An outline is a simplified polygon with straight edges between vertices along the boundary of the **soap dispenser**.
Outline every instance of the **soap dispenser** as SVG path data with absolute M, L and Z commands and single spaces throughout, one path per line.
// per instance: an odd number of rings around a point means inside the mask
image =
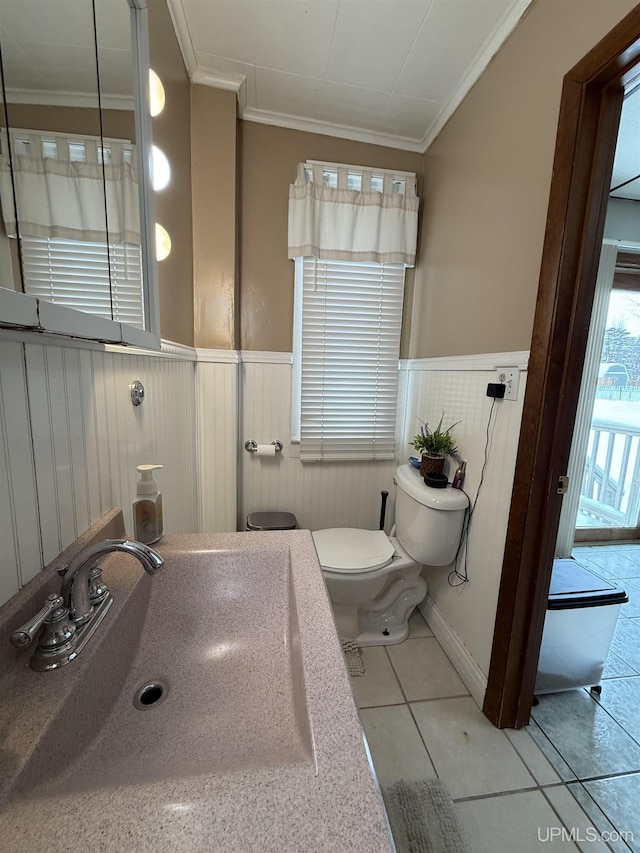
M 137 484 L 137 497 L 133 503 L 134 535 L 135 539 L 144 544 L 152 544 L 161 538 L 163 530 L 162 497 L 153 475 L 154 470 L 164 467 L 158 464 L 142 464 L 137 466 L 137 471 L 142 475 Z

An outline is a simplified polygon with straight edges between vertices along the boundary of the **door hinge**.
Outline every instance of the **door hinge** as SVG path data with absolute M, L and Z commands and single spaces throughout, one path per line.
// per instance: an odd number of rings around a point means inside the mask
M 560 475 L 558 481 L 557 494 L 563 495 L 567 493 L 569 485 L 569 479 L 568 475 Z

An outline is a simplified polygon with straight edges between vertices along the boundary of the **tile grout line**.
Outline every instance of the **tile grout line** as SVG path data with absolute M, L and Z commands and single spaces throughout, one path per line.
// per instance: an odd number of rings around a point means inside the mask
M 558 780 L 550 783 L 539 783 L 528 764 L 514 743 L 509 739 L 505 732 L 505 737 L 531 777 L 535 785 L 526 787 L 493 792 L 472 796 L 456 798 L 451 797 L 451 801 L 455 804 L 508 796 L 521 793 L 525 794 L 539 791 L 542 795 L 544 800 L 565 829 L 570 829 L 544 792 L 552 788 L 565 788 L 588 822 L 595 827 L 595 824 L 580 802 L 575 798 L 568 787 L 568 783 L 558 775 Z M 406 693 L 387 647 L 383 646 L 386 656 L 405 702 L 399 703 L 390 703 L 382 705 L 368 706 L 372 708 L 393 707 L 407 706 L 414 725 L 424 746 L 425 751 L 438 778 L 439 774 L 424 737 L 413 712 L 412 703 L 407 698 Z M 529 735 L 533 745 L 550 765 L 555 773 L 557 772 L 533 737 Z M 414 700 L 418 702 L 439 701 L 452 698 L 466 698 L 468 694 L 462 696 L 448 697 L 440 697 L 424 700 Z M 592 799 L 577 776 L 574 781 L 581 786 L 587 795 Z M 551 743 L 545 732 L 538 726 L 545 739 Z M 609 824 L 613 825 L 604 814 Z M 563 757 L 558 753 L 559 757 L 564 761 Z M 634 775 L 627 773 L 619 775 Z
M 586 788 L 581 780 L 576 780 L 576 782 L 571 783 L 579 786 L 592 803 L 609 826 L 613 828 L 616 832 L 620 832 L 601 806 Z M 600 832 L 595 820 L 593 820 L 585 808 L 575 796 L 570 788 L 568 788 L 569 792 L 573 798 L 578 804 L 582 810 L 587 816 L 598 832 Z M 623 839 L 620 839 L 623 844 L 628 847 Z
M 595 828 L 595 824 L 587 812 L 575 797 L 568 787 L 568 782 L 563 780 L 542 749 L 530 734 L 527 732 L 529 738 L 536 749 L 558 777 L 558 781 L 551 783 L 539 783 L 536 778 L 537 787 L 548 804 L 562 825 L 570 832 L 571 829 L 562 817 L 559 812 L 545 792 L 549 789 L 562 787 L 576 804 L 585 817 Z M 511 744 L 530 773 L 533 777 L 533 771 L 529 766 L 516 744 L 509 739 Z M 545 738 L 546 734 L 540 729 Z M 580 784 L 579 780 L 575 779 Z
M 600 832 L 591 817 L 586 810 L 569 789 L 567 784 L 563 782 L 563 787 L 566 789 L 568 794 L 586 818 L 588 822 L 598 833 Z M 541 792 L 544 798 L 562 825 L 570 832 L 572 828 L 568 826 L 567 822 L 563 819 L 558 810 L 546 794 L 545 790 L 543 788 Z M 612 849 L 606 842 L 602 841 L 602 842 L 610 851 Z
M 551 749 L 574 776 L 574 779 L 570 780 L 562 780 L 565 781 L 579 781 L 578 775 L 559 750 L 535 718 L 536 717 L 531 717 L 537 728 L 543 737 L 548 743 Z M 544 750 L 539 746 L 540 750 L 545 754 Z M 551 763 L 552 763 L 550 758 L 546 758 Z M 555 769 L 554 765 L 551 766 Z
M 409 701 L 408 700 L 400 678 L 393 664 L 393 662 L 386 646 L 384 646 L 385 652 L 393 673 L 398 683 L 401 692 L 405 700 L 405 704 L 422 743 L 423 743 L 428 759 L 438 779 L 439 778 L 439 774 L 421 730 L 418 725 Z
M 447 696 L 434 697 L 429 699 L 422 699 L 408 700 L 406 699 L 402 702 L 389 702 L 377 705 L 368 705 L 358 706 L 364 709 L 390 707 L 406 704 L 411 705 L 411 704 L 426 703 L 441 701 L 451 699 L 472 698 L 468 692 L 463 694 L 458 694 Z
M 534 775 L 533 771 L 530 767 L 521 751 L 515 743 L 506 735 L 509 742 L 516 753 L 534 779 L 537 785 L 542 786 L 540 787 L 554 785 L 559 783 L 564 785 L 564 781 L 558 772 L 544 752 L 534 739 L 529 732 L 524 732 L 524 729 L 517 730 L 515 729 L 509 729 L 513 731 L 522 731 L 527 735 L 534 747 L 540 754 L 558 778 L 558 782 L 544 783 L 539 782 Z
M 594 782 L 609 781 L 607 780 L 636 776 L 640 777 L 640 770 L 636 770 L 632 771 L 627 771 L 607 774 L 598 776 L 578 777 L 574 780 L 568 780 L 571 782 L 578 782 L 582 784 Z
M 585 692 L 596 704 L 601 710 L 605 712 L 616 725 L 635 743 L 640 747 L 640 738 L 629 732 L 615 716 L 601 703 L 600 699 L 597 695 L 593 695 L 590 690 L 583 688 Z M 637 771 L 628 771 L 634 773 L 640 772 L 640 766 Z M 628 678 L 632 678 L 635 676 L 628 676 Z M 621 774 L 612 774 L 616 776 Z
M 584 786 L 584 782 L 607 780 L 613 778 L 637 775 L 637 770 L 603 776 L 587 777 L 580 779 L 538 723 L 534 720 L 537 728 L 543 736 L 544 740 L 574 776 L 573 780 L 563 780 L 558 772 L 539 744 L 529 735 L 534 747 L 557 775 L 558 781 L 543 783 L 538 782 L 524 757 L 516 745 L 507 737 L 510 745 L 532 778 L 533 786 L 486 793 L 468 797 L 452 798 L 452 802 L 461 803 L 507 796 L 520 793 L 531 793 L 539 790 L 544 800 L 562 825 L 569 828 L 545 792 L 551 789 L 563 787 L 569 794 L 575 804 L 589 824 L 595 826 L 594 822 L 582 804 L 574 795 L 569 786 L 576 783 L 603 816 L 609 826 L 615 827 L 601 808 Z M 408 708 L 411 718 L 438 779 L 439 774 L 428 747 L 427 743 L 419 726 L 412 707 L 413 702 L 408 700 L 406 692 L 387 646 L 383 646 L 388 661 L 404 701 L 377 705 L 363 706 L 362 710 L 369 708 L 398 707 L 404 705 Z M 460 696 L 435 697 L 428 699 L 416 699 L 415 703 L 447 700 L 454 698 L 464 698 L 470 694 L 466 693 Z M 628 734 L 612 714 L 593 697 L 592 698 L 605 713 Z M 408 639 L 425 639 L 422 637 L 409 637 Z
M 504 734 L 505 738 L 520 760 L 535 785 L 524 788 L 512 789 L 505 791 L 493 792 L 488 794 L 456 799 L 452 798 L 452 802 L 459 802 L 496 796 L 501 796 L 514 793 L 541 790 L 541 786 L 535 778 L 529 766 L 509 738 Z M 407 698 L 402 683 L 386 646 L 384 648 L 392 670 L 395 676 L 414 724 L 418 732 L 437 777 L 440 778 L 436 765 L 432 758 L 426 742 L 413 711 L 412 704 Z M 461 695 L 440 697 L 424 700 L 415 700 L 415 702 L 443 701 L 443 699 L 472 698 L 468 692 Z M 563 784 L 560 778 L 558 783 L 551 784 Z
M 521 788 L 517 788 L 460 797 L 452 798 L 453 803 L 463 803 L 489 799 L 499 797 L 511 796 L 516 794 L 525 793 L 542 792 L 544 788 L 560 787 L 564 787 L 563 783 L 559 782 L 543 786 L 537 784 Z

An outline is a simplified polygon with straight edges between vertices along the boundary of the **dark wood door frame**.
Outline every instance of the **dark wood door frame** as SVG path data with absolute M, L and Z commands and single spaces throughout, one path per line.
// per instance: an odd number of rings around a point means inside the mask
M 524 407 L 503 564 L 484 713 L 496 726 L 520 728 L 529 720 L 562 499 L 557 490 L 559 475 L 566 474 L 583 366 L 623 94 L 637 74 L 640 60 L 640 4 L 575 66 L 564 78 Z

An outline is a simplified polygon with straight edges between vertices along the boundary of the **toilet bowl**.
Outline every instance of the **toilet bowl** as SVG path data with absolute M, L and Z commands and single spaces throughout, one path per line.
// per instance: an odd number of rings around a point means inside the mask
M 356 640 L 360 646 L 396 644 L 406 639 L 409 632 L 408 621 L 412 611 L 426 596 L 427 584 L 422 575 L 423 566 L 448 566 L 454 561 L 459 542 L 468 501 L 464 493 L 450 488 L 438 489 L 426 486 L 416 469 L 408 465 L 398 467 L 394 480 L 397 486 L 396 509 L 396 536 L 387 536 L 384 531 L 349 528 L 328 528 L 312 533 L 332 606 L 338 634 L 342 637 Z

